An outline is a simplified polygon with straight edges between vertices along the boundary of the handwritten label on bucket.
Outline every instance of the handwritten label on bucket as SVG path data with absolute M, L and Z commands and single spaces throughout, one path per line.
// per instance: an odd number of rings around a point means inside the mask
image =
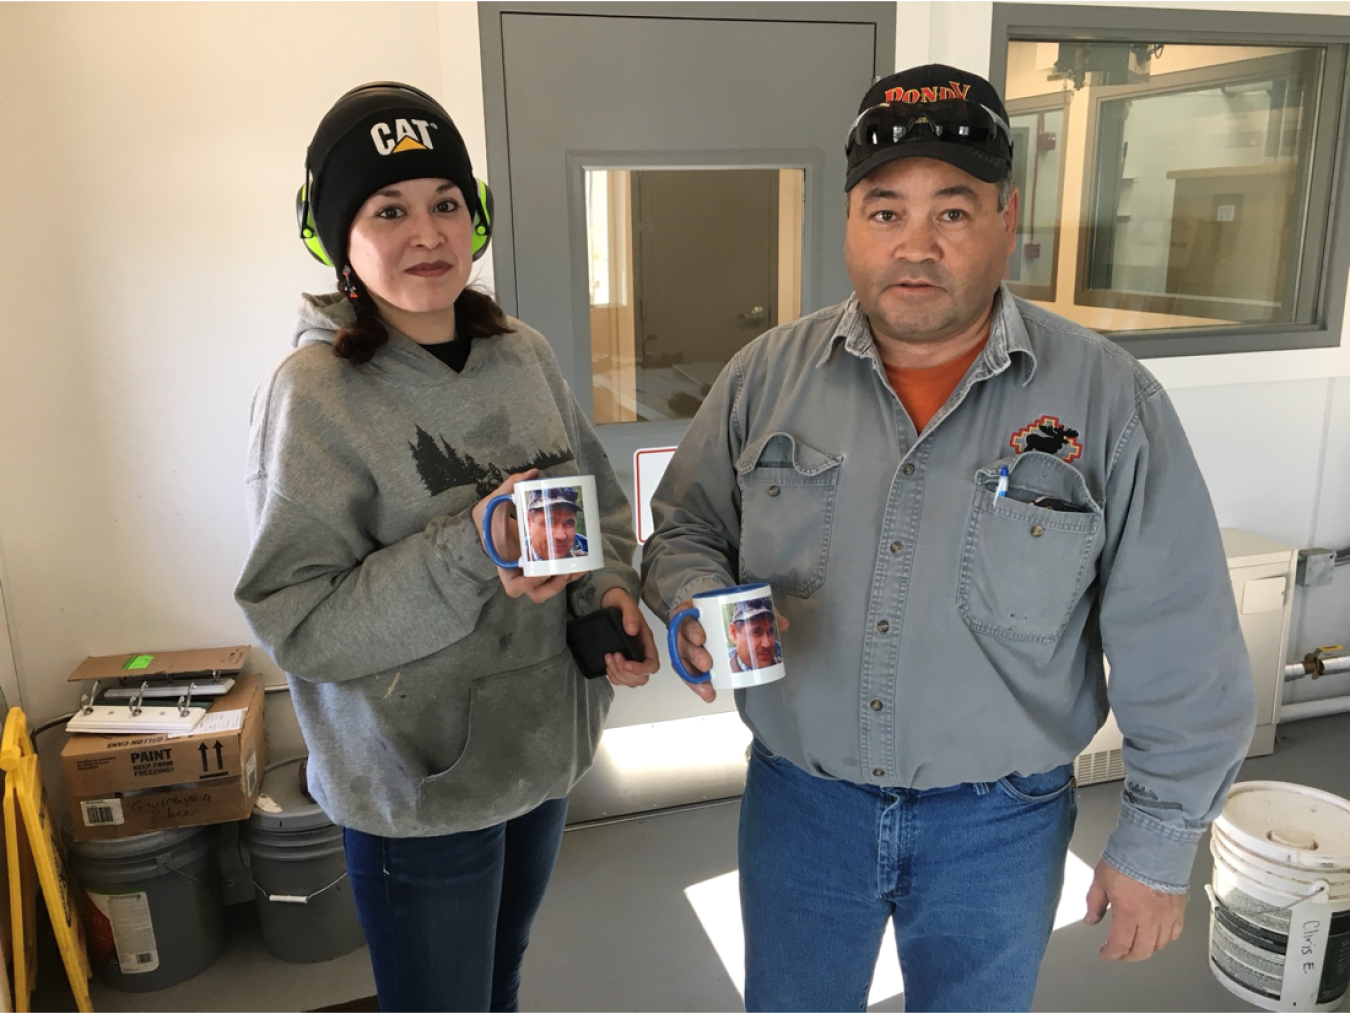
M 1327 902 L 1330 895 L 1330 885 L 1324 881 L 1317 881 L 1314 894 L 1294 905 L 1291 914 L 1280 1000 L 1284 1009 L 1293 1011 L 1312 1009 L 1318 1005 L 1328 945 L 1332 912 Z

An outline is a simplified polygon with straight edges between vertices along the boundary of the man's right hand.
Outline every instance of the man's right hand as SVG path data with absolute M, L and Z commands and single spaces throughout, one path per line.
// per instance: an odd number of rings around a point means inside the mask
M 682 623 L 677 636 L 677 643 L 680 659 L 688 671 L 706 674 L 713 666 L 713 657 L 704 647 L 706 640 L 706 633 L 700 622 L 691 616 Z M 687 686 L 705 701 L 710 703 L 716 699 L 716 692 L 710 682 L 692 683 L 685 681 Z M 671 614 L 693 607 L 693 599 L 687 599 L 674 610 Z
M 700 622 L 691 616 L 683 621 L 677 636 L 677 645 L 681 661 L 690 672 L 708 673 L 713 668 L 713 657 L 705 648 L 706 632 Z M 694 683 L 684 681 L 691 690 L 707 702 L 712 703 L 716 698 L 716 692 L 710 682 Z M 782 614 L 774 611 L 779 634 L 789 629 L 789 622 Z M 693 607 L 693 599 L 687 599 L 673 610 L 671 615 Z

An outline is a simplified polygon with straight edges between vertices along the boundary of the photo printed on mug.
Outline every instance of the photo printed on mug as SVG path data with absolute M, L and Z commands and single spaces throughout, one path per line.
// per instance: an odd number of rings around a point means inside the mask
M 531 490 L 526 496 L 526 529 L 528 536 L 525 548 L 525 559 L 531 561 L 556 560 L 587 557 L 589 553 L 585 517 L 585 501 L 581 486 L 555 486 Z
M 762 597 L 726 604 L 722 608 L 729 644 L 728 659 L 731 672 L 745 672 L 781 664 L 784 659 L 771 597 Z

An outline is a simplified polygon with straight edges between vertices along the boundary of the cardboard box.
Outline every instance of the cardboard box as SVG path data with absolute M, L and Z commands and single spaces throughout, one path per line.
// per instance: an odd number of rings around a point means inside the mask
M 78 841 L 114 838 L 166 829 L 246 819 L 252 812 L 266 764 L 263 685 L 257 674 L 241 674 L 229 692 L 216 698 L 197 731 L 186 734 L 153 734 L 145 736 L 73 735 L 61 751 L 61 763 L 68 795 L 73 835 Z
M 89 657 L 68 676 L 68 681 L 107 680 L 119 679 L 128 685 L 135 686 L 142 680 L 157 677 L 181 678 L 195 676 L 235 674 L 242 670 L 249 650 L 247 645 L 167 652 L 121 654 L 109 656 Z

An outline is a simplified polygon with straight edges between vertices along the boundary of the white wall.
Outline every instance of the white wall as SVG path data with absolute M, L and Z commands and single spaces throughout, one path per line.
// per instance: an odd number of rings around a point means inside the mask
M 79 695 L 63 678 L 84 655 L 250 641 L 230 594 L 247 546 L 242 492 L 249 403 L 255 384 L 287 351 L 297 293 L 330 288 L 331 274 L 303 255 L 291 210 L 308 140 L 323 111 L 349 86 L 378 78 L 402 79 L 438 94 L 455 117 L 481 175 L 486 175 L 476 3 L 352 4 L 0 4 L 0 219 L 6 226 L 0 261 L 6 296 L 0 320 L 0 555 L 23 704 L 36 722 L 70 709 Z M 1157 361 L 1152 366 L 1172 389 L 1213 488 L 1221 521 L 1304 544 L 1350 544 L 1350 344 L 1335 350 Z M 901 66 L 936 59 L 987 71 L 991 4 L 900 3 L 897 40 Z M 1300 648 L 1350 635 L 1350 571 L 1302 612 Z M 1350 4 L 1279 4 L 1283 12 L 1300 7 L 1350 14 Z M 1311 690 L 1342 693 L 1330 678 Z
M 246 546 L 243 485 L 250 396 L 262 375 L 288 352 L 298 292 L 332 289 L 332 272 L 308 258 L 297 239 L 293 204 L 310 135 L 334 99 L 356 83 L 393 77 L 441 95 L 452 112 L 468 107 L 463 133 L 485 169 L 476 4 L 0 4 L 0 219 L 7 224 L 0 257 L 6 308 L 0 319 L 0 536 L 23 703 L 37 721 L 70 708 L 79 695 L 63 678 L 85 655 L 252 641 L 231 595 Z
M 14 660 L 14 651 L 7 621 L 7 612 L 5 605 L 3 580 L 0 578 L 0 694 L 6 715 L 8 707 L 19 704 L 17 672 Z

